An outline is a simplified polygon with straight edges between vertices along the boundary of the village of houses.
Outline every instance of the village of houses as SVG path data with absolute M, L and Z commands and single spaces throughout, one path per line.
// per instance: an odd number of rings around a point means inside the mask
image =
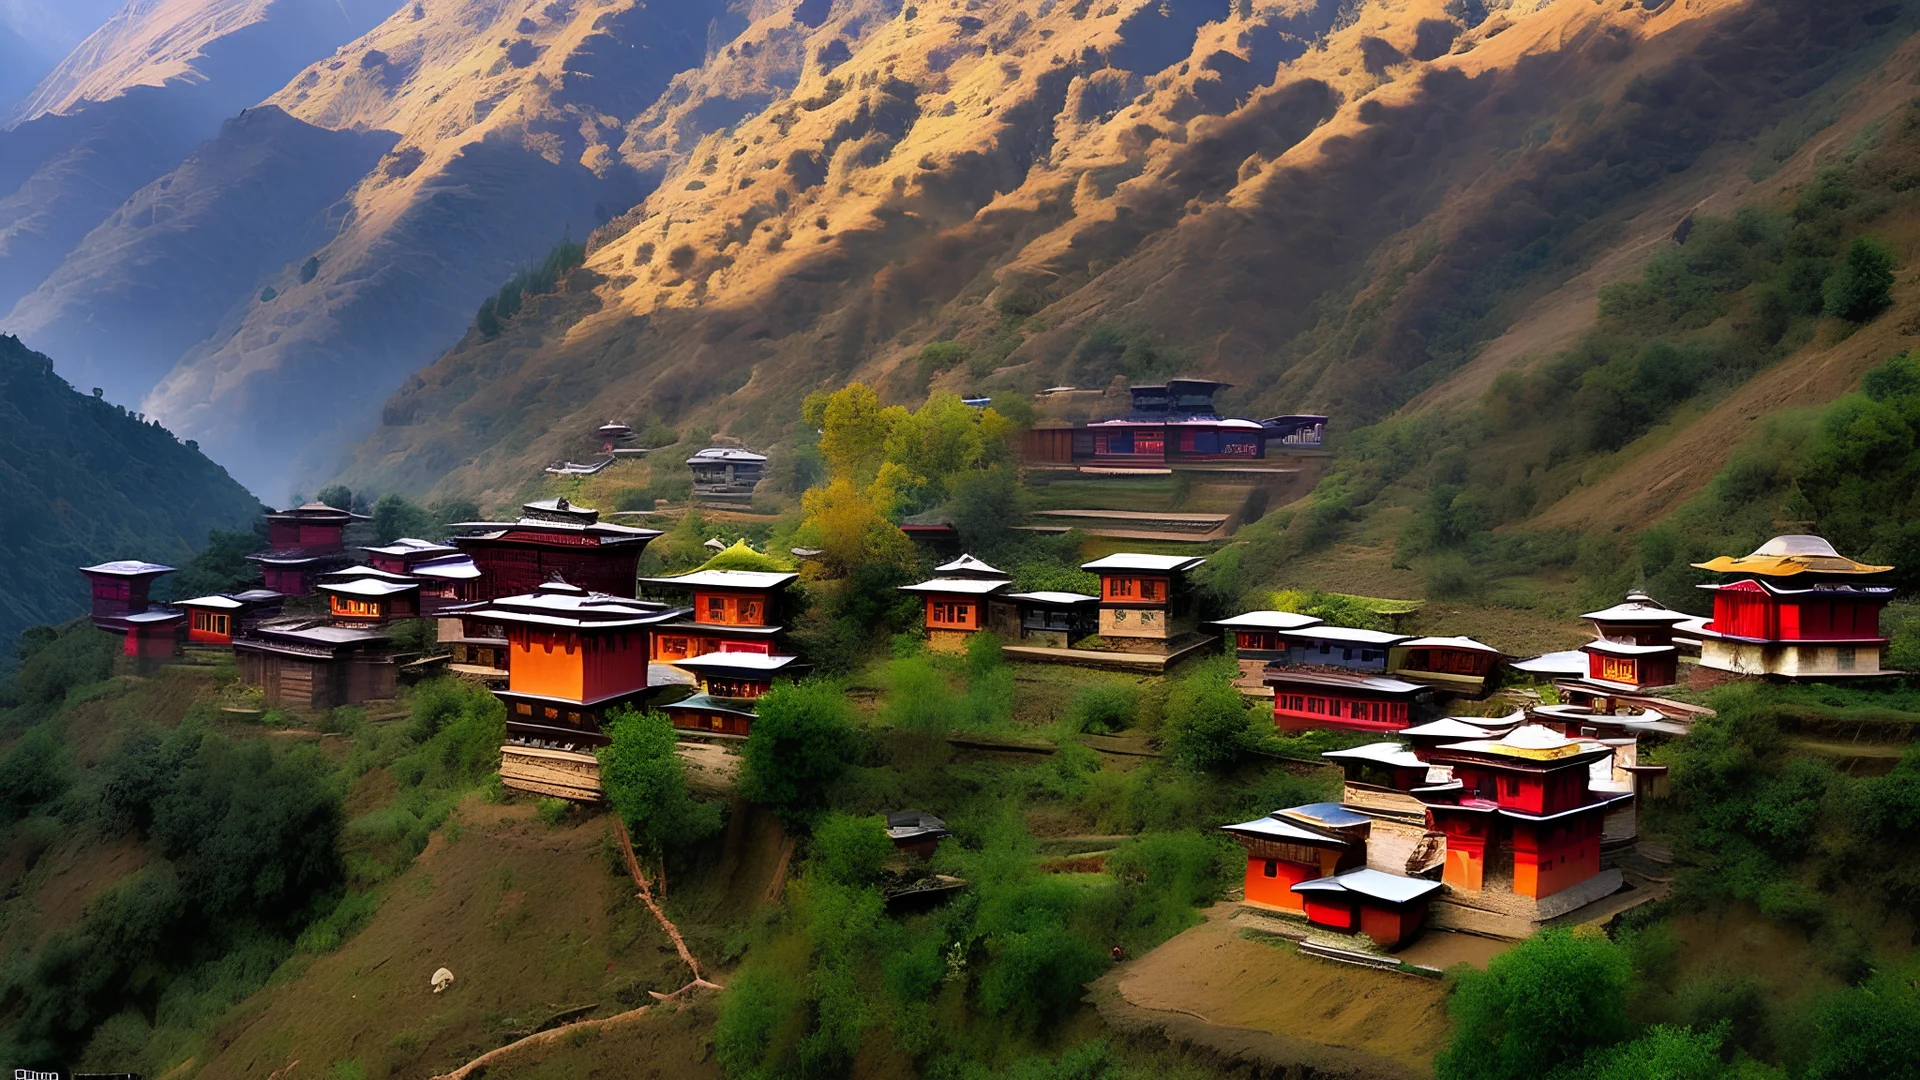
M 1691 617 L 1635 592 L 1583 616 L 1593 637 L 1577 650 L 1514 658 L 1470 637 L 1432 637 L 1338 626 L 1291 611 L 1252 610 L 1201 623 L 1190 580 L 1204 556 L 1119 551 L 1085 563 L 1100 592 L 1015 591 L 1008 573 L 954 547 L 953 529 L 934 524 L 905 529 L 938 562 L 930 579 L 901 587 L 923 601 L 928 649 L 962 651 L 973 634 L 996 634 L 1011 662 L 1094 666 L 1152 676 L 1224 648 L 1238 659 L 1238 686 L 1283 733 L 1323 729 L 1364 735 L 1369 741 L 1323 754 L 1346 777 L 1340 801 L 1273 808 L 1265 817 L 1221 826 L 1246 852 L 1242 911 L 1249 925 L 1296 939 L 1318 956 L 1381 967 L 1430 930 L 1517 941 L 1544 925 L 1602 920 L 1659 892 L 1659 852 L 1641 850 L 1637 807 L 1666 784 L 1665 766 L 1642 763 L 1641 748 L 1684 737 L 1704 708 L 1665 696 L 1676 687 L 1743 678 L 1855 680 L 1880 674 L 1887 567 L 1858 563 L 1816 536 L 1780 535 L 1753 552 L 1710 560 L 1713 616 Z M 148 594 L 170 567 L 127 560 L 80 568 L 92 585 L 94 626 L 124 637 L 124 662 L 139 668 L 226 649 L 269 705 L 311 712 L 388 698 L 423 663 L 487 684 L 507 708 L 500 776 L 508 788 L 587 803 L 600 800 L 596 751 L 608 712 L 632 706 L 662 710 L 688 741 L 725 745 L 750 734 L 757 697 L 810 668 L 782 632 L 798 573 L 705 568 L 675 577 L 639 577 L 640 554 L 659 531 L 605 521 L 597 510 L 556 498 L 527 503 L 513 520 L 461 523 L 449 540 L 350 546 L 358 515 L 315 502 L 268 515 L 268 548 L 253 555 L 265 587 L 156 605 Z M 1027 433 L 1028 461 L 1105 470 L 1264 459 L 1267 446 L 1319 445 L 1324 417 L 1235 420 L 1212 412 L 1212 384 L 1193 380 L 1133 389 L 1133 411 L 1115 419 Z M 750 496 L 766 458 L 719 446 L 690 458 L 697 492 L 722 501 Z M 414 619 L 433 620 L 440 648 L 429 662 L 396 657 L 387 628 Z M 943 833 L 935 816 L 906 811 L 892 820 L 897 845 L 922 850 Z M 601 430 L 610 463 L 631 433 L 615 423 Z M 1491 696 L 1504 680 L 1553 691 Z

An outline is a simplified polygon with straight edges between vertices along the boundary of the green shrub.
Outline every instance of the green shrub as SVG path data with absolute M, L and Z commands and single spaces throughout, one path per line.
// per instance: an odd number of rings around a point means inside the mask
M 1868 237 L 1856 237 L 1849 247 L 1843 266 L 1827 283 L 1825 289 L 1826 313 L 1854 323 L 1866 323 L 1891 307 L 1895 260 L 1893 250 L 1882 241 Z
M 557 827 L 566 823 L 572 812 L 574 805 L 570 800 L 549 797 L 540 799 L 536 805 L 536 813 L 541 821 L 551 827 Z
M 701 802 L 690 797 L 677 748 L 677 735 L 670 720 L 661 713 L 640 713 L 625 708 L 609 716 L 605 729 L 611 743 L 598 752 L 602 786 L 608 802 L 626 823 L 636 844 L 644 851 L 662 851 L 686 845 L 712 835 L 722 824 L 722 805 L 717 802 Z
M 854 732 L 849 708 L 839 687 L 825 681 L 810 681 L 776 687 L 757 701 L 757 716 L 745 745 L 739 787 L 745 798 L 771 806 L 790 819 L 806 819 L 823 806 L 828 788 L 845 770 L 853 750 Z
M 1084 687 L 1075 696 L 1069 706 L 1067 716 L 1069 729 L 1080 732 L 1107 733 L 1130 727 L 1139 706 L 1140 692 L 1137 686 L 1113 683 L 1103 683 Z
M 1256 744 L 1253 709 L 1232 681 L 1239 671 L 1232 658 L 1215 658 L 1176 680 L 1170 685 L 1165 710 L 1164 728 L 1172 756 L 1181 763 L 1197 769 L 1222 770 L 1242 761 Z
M 863 886 L 873 884 L 878 878 L 883 864 L 893 855 L 894 849 L 887 832 L 885 817 L 854 817 L 833 812 L 815 825 L 810 842 L 811 868 L 829 882 L 847 886 Z
M 1605 937 L 1576 935 L 1564 929 L 1548 929 L 1491 960 L 1486 970 L 1455 969 L 1448 1009 L 1453 1028 L 1448 1045 L 1434 1061 L 1438 1080 L 1533 1080 L 1582 1061 L 1588 1052 L 1621 1042 L 1628 1030 L 1624 999 L 1632 971 L 1627 955 Z

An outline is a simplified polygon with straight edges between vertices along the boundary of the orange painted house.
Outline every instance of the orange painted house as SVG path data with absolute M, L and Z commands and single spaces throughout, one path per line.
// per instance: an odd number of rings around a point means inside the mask
M 1009 578 L 970 577 L 941 577 L 915 584 L 901 586 L 900 591 L 916 594 L 925 600 L 925 619 L 929 647 L 939 651 L 961 651 L 972 634 L 987 628 L 987 603 L 989 597 L 1002 593 L 1012 585 Z
M 648 689 L 649 636 L 654 626 L 685 614 L 683 609 L 594 593 L 562 582 L 550 582 L 532 593 L 498 599 L 468 615 L 504 628 L 508 645 L 508 689 L 494 691 L 506 705 L 509 745 L 571 750 L 606 745 L 601 726 L 607 711 L 640 698 Z
M 652 660 L 669 664 L 715 652 L 745 652 L 774 655 L 787 607 L 785 591 L 798 577 L 797 573 L 704 570 L 675 577 L 643 578 L 640 583 L 650 590 L 665 590 L 687 594 L 692 602 L 691 616 L 658 626 L 653 635 Z
M 177 606 L 188 613 L 187 639 L 190 644 L 217 646 L 230 646 L 235 636 L 241 629 L 267 615 L 276 614 L 280 609 L 281 595 L 267 590 L 250 590 L 242 593 L 205 596 L 179 602 Z
M 1291 890 L 1299 883 L 1365 865 L 1367 839 L 1372 819 L 1329 802 L 1276 811 L 1266 817 L 1221 828 L 1247 851 L 1245 894 L 1246 902 L 1303 912 L 1305 898 Z
M 1205 558 L 1132 553 L 1116 553 L 1081 565 L 1081 570 L 1096 573 L 1101 579 L 1099 634 L 1104 638 L 1141 638 L 1166 641 L 1195 629 L 1194 604 L 1186 575 L 1206 562 Z

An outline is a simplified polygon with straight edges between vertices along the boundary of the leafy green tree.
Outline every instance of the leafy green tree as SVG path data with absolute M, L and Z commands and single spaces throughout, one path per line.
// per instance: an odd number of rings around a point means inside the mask
M 1598 1051 L 1577 1074 L 1583 1080 L 1720 1080 L 1728 1071 L 1720 1053 L 1722 1037 L 1716 1032 L 1695 1032 L 1683 1027 L 1655 1026 L 1634 1040 Z
M 1019 482 L 1017 470 L 1009 464 L 962 472 L 950 481 L 951 496 L 946 507 L 964 546 L 973 553 L 991 559 L 1024 535 L 1015 528 L 1027 521 L 1030 500 Z
M 824 805 L 828 788 L 844 773 L 854 748 L 855 733 L 848 704 L 839 688 L 825 681 L 809 681 L 776 687 L 757 701 L 756 716 L 744 749 L 740 791 L 747 799 L 772 806 L 789 819 L 807 819 Z
M 1856 323 L 1866 323 L 1891 307 L 1895 260 L 1894 251 L 1884 242 L 1874 238 L 1862 236 L 1854 239 L 1848 249 L 1843 267 L 1826 283 L 1826 313 Z
M 0 823 L 17 819 L 63 794 L 73 783 L 73 766 L 68 749 L 50 724 L 40 724 L 0 757 Z
M 1633 969 L 1624 951 L 1603 937 L 1578 935 L 1563 929 L 1547 929 L 1491 960 L 1486 971 L 1465 970 L 1456 976 L 1448 1006 L 1453 1027 L 1450 1043 L 1434 1061 L 1437 1080 L 1536 1080 L 1562 1067 L 1580 1063 L 1590 1051 L 1620 1043 L 1629 1030 L 1624 1000 Z
M 878 879 L 882 866 L 895 852 L 887 833 L 885 819 L 879 816 L 860 817 L 832 812 L 814 826 L 810 842 L 812 868 L 825 879 L 836 884 L 850 886 L 870 885 Z
M 1839 991 L 1823 1001 L 1817 1013 L 1815 1046 L 1805 1073 L 1808 1080 L 1916 1080 L 1920 1075 L 1920 963 L 1910 959 L 1903 967 L 1879 970 L 1863 985 Z
M 1232 680 L 1238 672 L 1230 658 L 1214 658 L 1170 685 L 1165 710 L 1165 729 L 1173 758 L 1189 767 L 1206 770 L 1223 770 L 1243 760 L 1256 744 L 1253 710 Z
M 259 568 L 244 557 L 266 548 L 263 516 L 255 529 L 245 530 L 210 529 L 207 545 L 189 563 L 168 579 L 163 579 L 176 600 L 243 590 L 257 585 L 261 579 Z
M 351 510 L 353 505 L 354 493 L 344 485 L 338 484 L 331 484 L 322 488 L 316 496 L 316 501 L 338 510 Z
M 641 713 L 627 708 L 611 715 L 605 729 L 612 742 L 598 752 L 601 768 L 601 782 L 609 803 L 627 824 L 637 844 L 648 851 L 663 851 L 697 841 L 719 830 L 722 806 L 717 802 L 704 802 L 691 798 L 677 750 L 677 737 L 670 720 L 658 712 Z
M 444 535 L 443 525 L 435 516 L 396 493 L 383 495 L 373 506 L 372 523 L 377 543 L 386 544 L 405 537 L 438 541 Z

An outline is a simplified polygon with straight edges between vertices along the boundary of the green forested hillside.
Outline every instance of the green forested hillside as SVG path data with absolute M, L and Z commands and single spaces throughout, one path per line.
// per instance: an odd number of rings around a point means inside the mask
M 248 527 L 261 510 L 258 501 L 191 442 L 182 444 L 157 423 L 146 422 L 122 407 L 80 393 L 54 374 L 51 361 L 10 336 L 0 335 L 0 640 L 11 641 L 26 625 L 64 620 L 82 612 L 87 598 L 85 582 L 73 568 L 101 560 L 133 556 L 179 565 L 206 542 L 210 529 Z

